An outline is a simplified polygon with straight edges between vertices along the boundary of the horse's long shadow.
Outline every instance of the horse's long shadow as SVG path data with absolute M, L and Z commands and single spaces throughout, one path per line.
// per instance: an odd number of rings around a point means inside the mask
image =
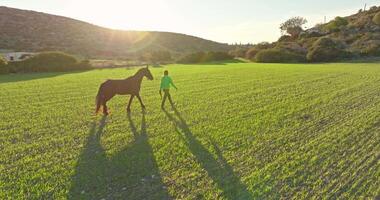
M 98 194 L 102 194 L 106 193 L 106 178 L 107 160 L 106 155 L 100 141 L 101 136 L 103 132 L 106 122 L 107 117 L 103 116 L 99 123 L 99 127 L 97 129 L 97 124 L 95 121 L 92 123 L 89 135 L 83 151 L 82 151 L 80 156 L 78 160 L 75 174 L 72 178 L 71 188 L 68 195 L 68 199 L 88 199 L 92 198 L 97 195 L 90 192 L 95 190 Z
M 20 82 L 38 79 L 50 78 L 68 74 L 74 74 L 79 73 L 86 72 L 86 70 L 78 70 L 80 71 L 62 72 L 45 72 L 29 73 L 23 74 L 25 73 L 9 74 L 0 75 L 0 85 L 4 83 L 7 83 Z
M 98 130 L 96 130 L 96 123 L 92 126 L 87 143 L 78 161 L 75 176 L 72 177 L 72 186 L 68 195 L 68 199 L 161 199 L 170 199 L 169 193 L 162 181 L 157 163 L 154 157 L 153 151 L 148 141 L 148 137 L 146 129 L 145 113 L 142 113 L 141 132 L 138 131 L 132 119 L 131 115 L 128 115 L 128 120 L 130 124 L 130 128 L 134 136 L 134 141 L 122 150 L 110 158 L 107 158 L 106 154 L 100 143 L 100 139 L 105 123 L 105 117 L 102 118 Z
M 173 108 L 174 112 L 178 120 L 174 116 L 164 109 L 163 110 L 166 115 L 170 121 L 172 121 L 176 128 L 176 131 L 182 136 L 190 150 L 200 164 L 207 172 L 207 173 L 213 180 L 217 185 L 219 189 L 223 190 L 223 196 L 227 199 L 235 200 L 236 199 L 253 199 L 253 197 L 247 188 L 245 184 L 241 182 L 240 178 L 235 174 L 232 167 L 231 167 L 223 156 L 220 150 L 213 140 L 211 140 L 211 144 L 216 152 L 217 159 L 200 143 L 192 133 L 189 128 L 186 122 L 178 111 L 174 106 Z

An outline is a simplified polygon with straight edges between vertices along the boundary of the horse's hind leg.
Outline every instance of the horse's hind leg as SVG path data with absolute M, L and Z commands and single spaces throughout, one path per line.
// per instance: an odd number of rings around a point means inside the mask
M 130 107 L 133 99 L 135 95 L 131 95 L 127 108 L 127 112 L 130 112 L 131 111 Z

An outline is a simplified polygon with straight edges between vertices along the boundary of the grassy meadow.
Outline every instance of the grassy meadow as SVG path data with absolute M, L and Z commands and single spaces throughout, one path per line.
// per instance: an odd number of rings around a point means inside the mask
M 152 81 L 143 79 L 141 95 L 148 109 L 143 113 L 136 98 L 133 103 L 131 115 L 125 112 L 129 96 L 116 96 L 108 103 L 111 113 L 108 117 L 94 116 L 95 97 L 100 83 L 107 79 L 123 78 L 134 74 L 138 69 L 103 69 L 71 73 L 51 73 L 6 75 L 0 76 L 0 199 L 232 199 L 321 199 L 374 199 L 380 195 L 380 65 L 375 63 L 299 64 L 278 64 L 229 63 L 210 65 L 171 65 L 150 69 L 156 78 Z M 173 109 L 167 104 L 165 111 L 160 109 L 159 82 L 164 69 L 168 69 L 179 89 L 170 91 L 177 106 Z

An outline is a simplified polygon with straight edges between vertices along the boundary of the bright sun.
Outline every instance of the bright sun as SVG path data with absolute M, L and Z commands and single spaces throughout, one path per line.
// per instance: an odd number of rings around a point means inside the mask
M 71 15 L 81 19 L 85 19 L 91 23 L 116 29 L 143 29 L 160 30 L 175 27 L 176 23 L 176 17 L 174 17 L 173 12 L 170 8 L 169 4 L 164 0 L 120 0 L 98 1 L 93 1 L 85 0 L 83 1 L 70 1 L 66 9 Z

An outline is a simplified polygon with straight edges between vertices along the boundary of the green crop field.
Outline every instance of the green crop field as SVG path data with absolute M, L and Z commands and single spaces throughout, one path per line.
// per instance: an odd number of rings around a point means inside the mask
M 108 117 L 94 116 L 95 97 L 100 83 L 107 79 L 123 78 L 134 74 L 137 69 L 108 69 L 71 73 L 53 73 L 6 75 L 0 77 L 0 199 L 232 199 L 336 199 L 374 199 L 380 197 L 380 63 L 332 64 L 272 64 L 232 63 L 213 65 L 170 65 L 163 68 L 150 68 L 156 80 L 143 80 L 141 95 L 148 109 L 143 113 L 137 100 L 133 102 L 131 115 L 126 114 L 126 106 L 129 96 L 116 96 L 109 103 L 111 113 Z M 179 89 L 171 92 L 176 104 L 175 109 L 171 109 L 168 104 L 165 110 L 160 110 L 159 81 L 164 69 L 168 69 Z

